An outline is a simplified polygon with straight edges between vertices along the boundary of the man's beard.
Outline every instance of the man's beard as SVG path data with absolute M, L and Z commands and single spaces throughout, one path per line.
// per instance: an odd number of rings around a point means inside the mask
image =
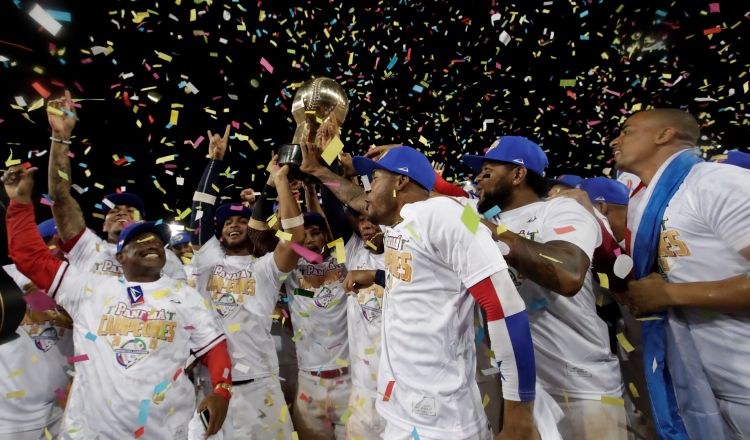
M 249 237 L 245 236 L 241 241 L 231 243 L 226 239 L 223 244 L 225 248 L 232 251 L 236 251 L 246 249 L 250 250 L 250 242 Z
M 510 186 L 501 186 L 499 185 L 489 189 L 485 188 L 479 202 L 477 207 L 480 213 L 484 213 L 490 210 L 496 206 L 501 209 L 502 209 L 506 202 L 510 197 L 512 190 Z

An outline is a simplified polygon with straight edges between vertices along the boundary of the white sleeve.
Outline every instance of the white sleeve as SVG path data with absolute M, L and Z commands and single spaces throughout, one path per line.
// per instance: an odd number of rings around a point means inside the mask
M 171 278 L 178 280 L 185 281 L 187 280 L 187 275 L 182 263 L 176 255 L 169 249 L 165 249 L 166 255 L 166 261 L 165 265 L 163 269 L 163 273 Z
M 185 311 L 189 312 L 185 314 L 186 327 L 190 333 L 191 351 L 198 359 L 226 337 L 221 327 L 216 318 L 216 313 L 208 309 L 208 303 L 197 290 L 187 286 L 185 286 L 183 291 Z
M 67 311 L 75 322 L 81 302 L 86 290 L 92 291 L 94 290 L 87 285 L 96 283 L 97 279 L 103 276 L 93 274 L 89 271 L 84 272 L 67 262 L 63 262 L 59 268 L 51 286 L 48 291 L 48 295 Z M 109 281 L 106 277 L 103 282 Z
M 104 251 L 103 247 L 106 243 L 90 229 L 87 228 L 70 251 L 66 256 L 69 262 L 74 266 L 83 271 L 93 271 L 95 264 L 99 257 L 99 253 Z
M 716 164 L 715 169 L 701 178 L 697 190 L 693 196 L 697 199 L 696 204 L 700 218 L 704 219 L 709 228 L 713 231 L 728 245 L 738 252 L 750 246 L 750 171 L 735 166 Z
M 428 238 L 443 261 L 447 263 L 467 288 L 492 275 L 507 268 L 507 263 L 493 240 L 489 229 L 480 223 L 475 234 L 471 232 L 461 219 L 464 207 L 450 198 L 440 198 L 438 202 L 433 202 L 416 216 L 422 225 L 423 237 Z
M 14 264 L 3 265 L 2 268 L 13 280 L 17 285 L 17 286 L 23 290 L 25 286 L 31 283 L 31 280 L 24 275 L 20 273 Z
M 199 250 L 194 253 L 193 264 L 196 272 L 201 274 L 201 270 L 214 265 L 223 258 L 224 254 L 221 244 L 215 236 L 212 236 L 207 242 L 203 244 Z
M 596 247 L 601 243 L 601 230 L 594 216 L 574 200 L 567 198 L 558 198 L 549 200 L 544 223 L 540 236 L 541 242 L 545 243 L 551 241 L 564 241 L 574 244 L 584 252 L 591 262 Z

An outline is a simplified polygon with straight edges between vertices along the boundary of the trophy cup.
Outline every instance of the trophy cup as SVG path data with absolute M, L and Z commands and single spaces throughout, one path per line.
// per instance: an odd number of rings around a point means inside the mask
M 297 90 L 292 106 L 292 111 L 297 127 L 291 144 L 284 144 L 279 149 L 279 165 L 289 164 L 292 168 L 289 177 L 298 178 L 303 174 L 298 170 L 302 159 L 300 143 L 314 144 L 320 154 L 330 141 L 339 135 L 341 126 L 345 119 L 348 111 L 349 101 L 343 88 L 334 80 L 324 77 L 319 77 L 307 81 Z

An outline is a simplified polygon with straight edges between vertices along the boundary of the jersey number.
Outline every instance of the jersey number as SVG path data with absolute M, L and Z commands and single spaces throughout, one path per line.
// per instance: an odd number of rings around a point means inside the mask
M 391 276 L 406 282 L 410 282 L 412 277 L 412 269 L 410 263 L 412 259 L 411 253 L 405 252 L 398 252 L 387 249 L 385 257 L 385 265 Z
M 660 265 L 663 271 L 667 272 L 670 270 L 668 261 L 665 258 L 690 256 L 691 252 L 685 242 L 679 239 L 680 233 L 675 230 L 665 230 L 661 232 L 659 244 L 659 257 Z

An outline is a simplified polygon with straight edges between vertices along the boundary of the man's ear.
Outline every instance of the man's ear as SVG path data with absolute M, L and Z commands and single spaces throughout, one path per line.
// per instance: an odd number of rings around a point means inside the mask
M 125 256 L 124 256 L 122 251 L 117 253 L 116 254 L 115 256 L 119 264 L 120 263 L 122 266 L 124 259 L 125 261 Z
M 606 216 L 608 212 L 608 204 L 605 202 L 597 202 L 595 205 L 595 206 L 600 213 Z
M 411 180 L 408 176 L 400 175 L 396 175 L 395 188 L 398 191 L 402 191 L 407 185 Z
M 512 182 L 514 186 L 517 186 L 521 184 L 525 179 L 527 177 L 528 171 L 525 167 L 521 166 L 517 166 L 513 171 L 513 180 Z
M 671 127 L 666 127 L 661 129 L 654 142 L 658 145 L 663 145 L 668 143 L 672 141 L 676 137 L 677 133 L 675 129 Z

